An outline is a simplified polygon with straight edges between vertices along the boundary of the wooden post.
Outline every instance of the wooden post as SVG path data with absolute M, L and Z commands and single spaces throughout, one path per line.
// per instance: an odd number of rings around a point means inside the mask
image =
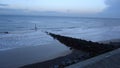
M 37 31 L 37 27 L 35 23 L 35 31 Z

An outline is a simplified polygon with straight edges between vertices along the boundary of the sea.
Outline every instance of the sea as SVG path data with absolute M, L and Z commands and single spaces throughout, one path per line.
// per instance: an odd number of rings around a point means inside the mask
M 49 44 L 55 41 L 55 40 L 45 33 L 45 31 L 61 35 L 65 36 L 69 36 L 70 37 L 83 39 L 85 40 L 97 42 L 102 41 L 114 39 L 120 39 L 120 19 L 118 18 L 98 18 L 80 17 L 74 17 L 50 16 L 28 16 L 10 15 L 0 15 L 0 50 L 5 50 L 17 48 L 31 46 L 38 46 L 42 45 Z

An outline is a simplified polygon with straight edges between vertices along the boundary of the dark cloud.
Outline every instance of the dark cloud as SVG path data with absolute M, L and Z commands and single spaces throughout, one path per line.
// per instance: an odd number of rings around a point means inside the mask
M 0 6 L 8 6 L 8 4 L 0 4 Z
M 108 11 L 111 12 L 109 11 L 115 12 L 119 12 L 120 10 L 120 0 L 107 0 L 106 3 L 108 6 L 108 8 L 104 11 Z
M 119 17 L 120 19 L 120 0 L 106 0 L 105 2 L 108 7 L 104 10 L 101 14 L 106 17 Z
M 52 11 L 30 11 L 26 9 L 16 9 L 4 7 L 0 7 L 0 15 L 40 15 L 44 16 L 42 15 L 49 16 L 54 15 L 54 16 L 58 15 L 59 16 L 64 16 L 65 14 L 60 12 Z M 66 13 L 66 15 L 67 15 L 67 14 Z
M 88 17 L 86 16 L 93 17 L 91 16 L 96 17 L 96 16 L 101 17 L 119 17 L 120 19 L 120 0 L 106 0 L 105 2 L 108 7 L 104 10 L 102 10 L 104 11 L 98 14 L 89 14 L 91 15 L 87 14 L 88 15 L 82 14 L 69 14 L 70 10 L 67 10 L 68 13 L 52 12 L 54 11 L 50 12 L 52 11 L 46 12 L 25 12 L 28 10 L 17 9 L 7 8 L 5 7 L 9 5 L 5 4 L 0 4 L 0 15 L 3 14 L 12 14 L 10 15 L 14 14 L 15 16 L 15 14 L 19 15 L 17 14 L 21 15 L 19 14 L 25 15 L 23 14 L 32 15 L 64 15 L 62 16 L 67 15 L 65 16 L 69 15 L 68 16 L 70 15 L 75 16 L 84 16 Z
M 12 14 L 10 15 L 15 14 L 23 12 L 22 11 L 22 10 L 17 9 L 9 8 L 9 5 L 7 4 L 1 4 L 0 2 L 0 15 L 5 15 Z
M 2 7 L 1 9 L 0 7 L 0 15 L 21 15 L 22 13 L 22 15 L 26 14 L 24 10 L 20 9 L 15 9 Z
M 110 5 L 110 7 L 116 6 L 120 4 L 120 0 L 106 0 L 106 4 L 109 5 Z

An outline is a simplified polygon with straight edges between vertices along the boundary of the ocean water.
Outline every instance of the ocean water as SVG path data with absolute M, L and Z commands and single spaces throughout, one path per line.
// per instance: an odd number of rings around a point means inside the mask
M 119 39 L 120 37 L 120 19 L 110 18 L 90 18 L 72 17 L 63 17 L 45 16 L 2 16 L 4 15 L 0 16 L 0 50 L 4 50 L 21 47 L 30 46 L 35 46 L 48 44 L 53 42 L 56 40 L 54 40 L 49 36 L 44 33 L 44 31 L 46 31 L 58 34 L 72 37 L 79 38 L 87 40 L 95 41 L 100 41 L 114 39 Z M 37 32 L 35 29 L 35 24 L 37 28 Z M 7 34 L 3 32 L 5 32 L 10 32 Z

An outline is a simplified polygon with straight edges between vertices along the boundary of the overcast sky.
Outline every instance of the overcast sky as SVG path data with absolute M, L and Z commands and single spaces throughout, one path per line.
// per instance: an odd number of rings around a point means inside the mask
M 6 14 L 13 15 L 63 15 L 84 16 L 95 16 L 112 17 L 120 17 L 120 10 L 119 8 L 120 0 L 0 0 L 0 15 L 5 15 L 3 14 L 8 15 Z

